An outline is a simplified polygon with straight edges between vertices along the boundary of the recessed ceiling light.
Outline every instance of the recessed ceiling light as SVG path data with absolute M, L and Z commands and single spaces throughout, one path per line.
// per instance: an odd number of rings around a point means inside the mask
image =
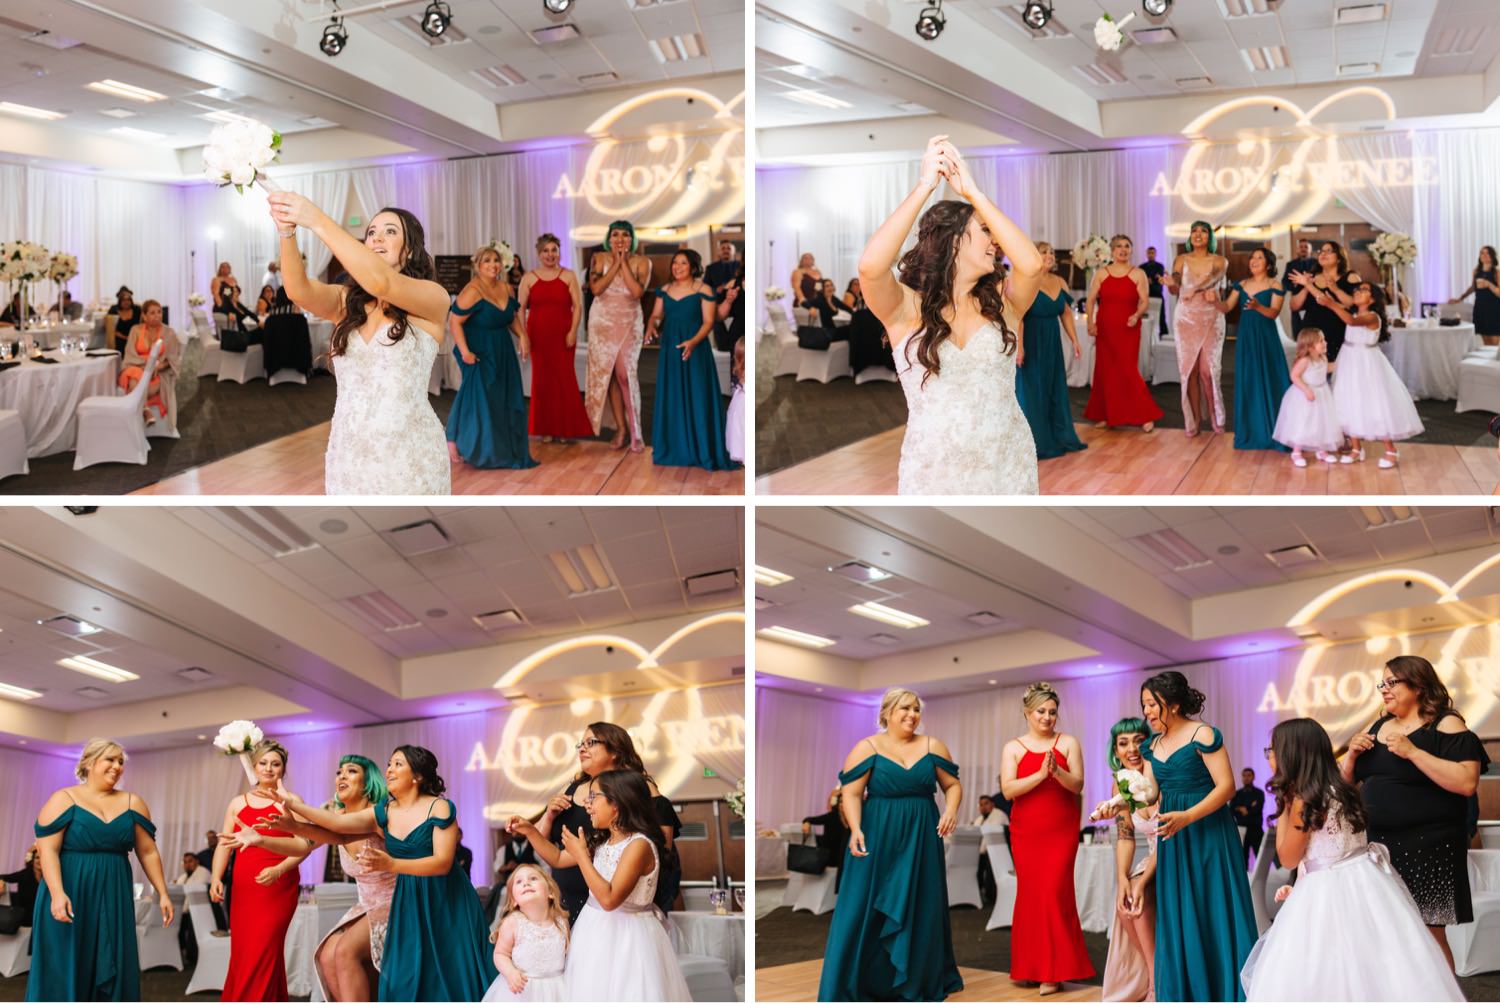
M 123 669 L 99 661 L 89 657 L 80 655 L 64 658 L 57 661 L 58 665 L 111 682 L 118 683 L 140 679 L 138 675 Z
M 86 85 L 87 89 L 145 103 L 153 102 L 165 99 L 166 95 L 145 88 L 109 79 L 101 81 L 96 81 Z
M 571 596 L 588 595 L 614 589 L 615 584 L 592 544 L 585 544 L 571 549 L 555 551 L 547 555 Z
M 37 119 L 50 121 L 67 117 L 62 113 L 6 101 L 0 101 L 0 111 Z
M 41 692 L 9 684 L 0 683 L 0 696 L 10 697 L 14 699 L 27 700 L 38 698 L 43 695 Z
M 815 90 L 806 89 L 792 89 L 779 93 L 785 99 L 812 106 L 836 110 L 853 107 L 851 103 Z
M 849 607 L 848 611 L 864 617 L 907 629 L 929 625 L 930 621 L 918 616 L 895 609 L 873 601 L 868 601 Z
M 574 24 L 570 23 L 552 26 L 530 32 L 532 39 L 538 44 L 542 45 L 560 43 L 578 38 L 582 35 Z
M 224 124 L 255 123 L 254 119 L 225 110 L 216 110 L 202 115 L 203 118 Z
M 754 565 L 754 577 L 757 584 L 770 587 L 776 586 L 792 580 L 793 576 L 759 565 Z
M 758 630 L 760 635 L 773 639 L 814 648 L 820 648 L 830 646 L 837 643 L 832 639 L 780 626 L 771 626 Z
M 38 619 L 36 623 L 56 632 L 70 637 L 87 636 L 100 632 L 101 628 L 71 615 L 60 615 L 45 619 Z
M 117 119 L 123 119 L 133 117 L 139 117 L 139 114 L 126 108 L 116 107 L 114 108 L 102 109 L 99 113 L 106 116 Z
M 158 140 L 166 138 L 166 134 L 132 127 L 117 127 L 107 130 L 112 133 L 130 138 L 145 140 Z

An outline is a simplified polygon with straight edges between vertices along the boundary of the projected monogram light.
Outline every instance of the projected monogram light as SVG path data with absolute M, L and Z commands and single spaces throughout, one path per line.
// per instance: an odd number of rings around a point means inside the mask
M 578 178 L 560 175 L 552 198 L 583 200 L 599 219 L 575 227 L 571 237 L 582 242 L 603 242 L 608 222 L 621 218 L 631 220 L 643 237 L 670 235 L 673 239 L 685 239 L 703 232 L 708 226 L 736 221 L 744 214 L 744 150 L 743 93 L 725 103 L 704 90 L 674 86 L 640 95 L 613 107 L 586 130 L 596 141 Z M 651 129 L 644 140 L 632 140 L 618 134 L 630 114 L 655 103 L 672 102 L 675 110 L 685 98 L 713 112 L 694 132 L 680 131 L 679 127 Z
M 1150 195 L 1180 199 L 1190 217 L 1227 221 L 1230 236 L 1253 235 L 1268 227 L 1282 227 L 1314 221 L 1339 191 L 1368 188 L 1403 188 L 1436 185 L 1437 171 L 1435 157 L 1354 158 L 1343 155 L 1338 136 L 1314 122 L 1319 114 L 1335 105 L 1359 98 L 1374 99 L 1387 122 L 1396 119 L 1396 109 L 1389 95 L 1374 86 L 1358 86 L 1339 91 L 1305 111 L 1291 101 L 1271 95 L 1245 96 L 1219 104 L 1188 124 L 1181 133 L 1193 140 L 1175 180 L 1159 172 Z M 1300 139 L 1274 141 L 1265 137 L 1244 137 L 1234 147 L 1243 162 L 1213 166 L 1215 152 L 1224 147 L 1206 140 L 1204 130 L 1233 112 L 1255 106 L 1278 108 L 1290 114 Z M 1190 223 L 1175 220 L 1166 231 L 1173 236 L 1186 236 Z
M 1418 654 L 1430 660 L 1454 698 L 1455 704 L 1471 726 L 1478 727 L 1500 706 L 1500 666 L 1494 658 L 1500 651 L 1500 627 L 1486 611 L 1475 609 L 1471 612 L 1476 624 L 1455 626 L 1436 646 L 1429 640 L 1433 635 L 1409 634 L 1369 639 L 1360 656 L 1353 645 L 1314 644 L 1302 651 L 1291 686 L 1282 694 L 1274 682 L 1268 684 L 1257 710 L 1262 713 L 1294 714 L 1319 718 L 1338 742 L 1356 729 L 1370 724 L 1380 704 L 1376 683 L 1384 676 L 1384 663 L 1400 654 Z M 1323 592 L 1295 614 L 1286 625 L 1293 628 L 1309 624 L 1346 596 L 1383 583 L 1409 581 L 1432 592 L 1438 604 L 1463 604 L 1463 591 L 1482 575 L 1500 565 L 1500 553 L 1479 562 L 1452 585 L 1429 573 L 1408 569 L 1389 569 L 1358 576 Z M 1346 661 L 1358 657 L 1361 668 L 1329 671 L 1329 660 Z

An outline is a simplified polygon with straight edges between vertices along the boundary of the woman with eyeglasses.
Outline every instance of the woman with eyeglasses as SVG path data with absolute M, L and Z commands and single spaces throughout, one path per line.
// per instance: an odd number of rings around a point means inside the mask
M 1386 663 L 1384 677 L 1378 685 L 1385 713 L 1366 731 L 1352 736 L 1340 770 L 1345 780 L 1358 784 L 1369 819 L 1369 841 L 1386 844 L 1393 865 L 1421 911 L 1422 918 L 1452 968 L 1453 958 L 1445 933 L 1446 925 L 1474 922 L 1466 856 L 1468 803 L 1489 760 L 1482 744 L 1454 708 L 1452 698 L 1430 662 L 1421 656 L 1401 655 Z
M 600 721 L 588 725 L 577 747 L 580 768 L 564 791 L 553 797 L 535 825 L 541 836 L 560 846 L 563 829 L 576 833 L 581 828 L 586 839 L 594 832 L 587 806 L 591 780 L 605 772 L 620 769 L 633 770 L 646 778 L 653 805 L 665 839 L 666 852 L 662 859 L 655 904 L 667 912 L 676 898 L 681 879 L 681 865 L 674 843 L 682 827 L 669 798 L 663 796 L 647 772 L 628 732 L 616 724 Z M 570 923 L 575 922 L 588 899 L 590 892 L 580 867 L 553 868 L 552 874 L 562 894 L 562 904 L 569 914 Z

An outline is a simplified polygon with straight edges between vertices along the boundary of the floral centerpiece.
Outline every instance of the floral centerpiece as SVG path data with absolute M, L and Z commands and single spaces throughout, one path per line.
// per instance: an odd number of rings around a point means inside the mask
M 235 720 L 223 726 L 213 740 L 213 745 L 226 755 L 238 756 L 247 778 L 252 786 L 256 786 L 260 783 L 254 771 L 250 756 L 251 750 L 264 739 L 263 731 L 250 720 Z
M 27 289 L 29 285 L 46 279 L 52 266 L 52 256 L 50 251 L 42 245 L 28 241 L 15 240 L 0 245 L 0 282 L 7 286 L 5 300 L 9 302 L 12 293 L 19 294 L 22 307 L 17 318 L 19 331 L 24 332 L 29 318 L 29 299 Z
M 257 183 L 266 191 L 280 190 L 263 174 L 263 169 L 277 159 L 281 148 L 282 136 L 268 126 L 255 120 L 245 119 L 223 124 L 215 128 L 203 150 L 204 176 L 221 186 L 233 185 L 237 192 L 243 193 L 245 186 Z
M 56 293 L 57 307 L 59 315 L 59 320 L 65 320 L 61 299 L 69 281 L 78 275 L 78 264 L 76 256 L 68 253 L 61 252 L 51 255 L 47 276 L 57 286 Z
M 1408 265 L 1415 261 L 1417 254 L 1417 247 L 1413 239 L 1409 234 L 1398 232 L 1385 232 L 1380 234 L 1372 244 L 1370 249 L 1373 259 L 1387 272 L 1391 289 L 1391 298 L 1399 316 L 1400 312 L 1400 272 Z
M 769 303 L 779 302 L 786 297 L 786 290 L 776 285 L 765 288 L 764 295 L 765 300 Z
M 744 779 L 740 779 L 737 783 L 735 789 L 724 795 L 724 800 L 737 817 L 744 819 L 746 808 L 745 802 L 746 792 Z
M 188 296 L 188 304 L 193 307 L 198 307 L 203 306 L 206 302 L 206 298 L 203 293 L 193 292 Z
M 1135 16 L 1132 11 L 1118 22 L 1114 21 L 1108 13 L 1102 15 L 1096 22 L 1094 26 L 1094 37 L 1097 45 L 1101 50 L 1110 51 L 1117 51 L 1124 43 L 1123 27 Z
M 1107 264 L 1110 259 L 1110 251 L 1109 242 L 1103 237 L 1097 234 L 1090 234 L 1075 244 L 1071 250 L 1071 262 L 1073 267 L 1084 269 L 1084 287 L 1088 286 L 1094 270 Z

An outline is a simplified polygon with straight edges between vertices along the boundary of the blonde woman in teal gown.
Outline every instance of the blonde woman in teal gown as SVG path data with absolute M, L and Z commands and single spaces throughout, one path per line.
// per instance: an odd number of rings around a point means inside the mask
M 878 722 L 883 731 L 861 741 L 849 754 L 840 781 L 850 834 L 838 898 L 828 936 L 818 996 L 819 1001 L 880 1000 L 942 1000 L 963 988 L 952 947 L 942 838 L 953 832 L 962 795 L 957 768 L 945 743 L 916 733 L 923 713 L 919 696 L 907 688 L 892 688 L 883 697 Z M 946 805 L 940 815 L 933 797 L 940 789 Z
M 1165 1001 L 1244 1001 L 1240 973 L 1258 937 L 1243 852 L 1229 806 L 1235 790 L 1233 770 L 1218 729 L 1193 718 L 1202 710 L 1204 695 L 1190 686 L 1180 672 L 1169 670 L 1152 676 L 1140 687 L 1143 716 L 1155 736 L 1145 754 L 1146 773 L 1158 784 L 1156 899 L 1157 918 L 1154 967 L 1156 1000 Z
M 26 1000 L 94 1000 L 131 1001 L 141 999 L 132 879 L 128 855 L 133 849 L 157 895 L 163 926 L 170 925 L 174 912 L 154 838 L 155 828 L 144 800 L 117 787 L 125 766 L 125 752 L 117 742 L 95 738 L 86 745 L 74 770 L 81 783 L 55 791 L 40 811 L 35 827 L 44 879 L 34 906 L 31 965 Z

